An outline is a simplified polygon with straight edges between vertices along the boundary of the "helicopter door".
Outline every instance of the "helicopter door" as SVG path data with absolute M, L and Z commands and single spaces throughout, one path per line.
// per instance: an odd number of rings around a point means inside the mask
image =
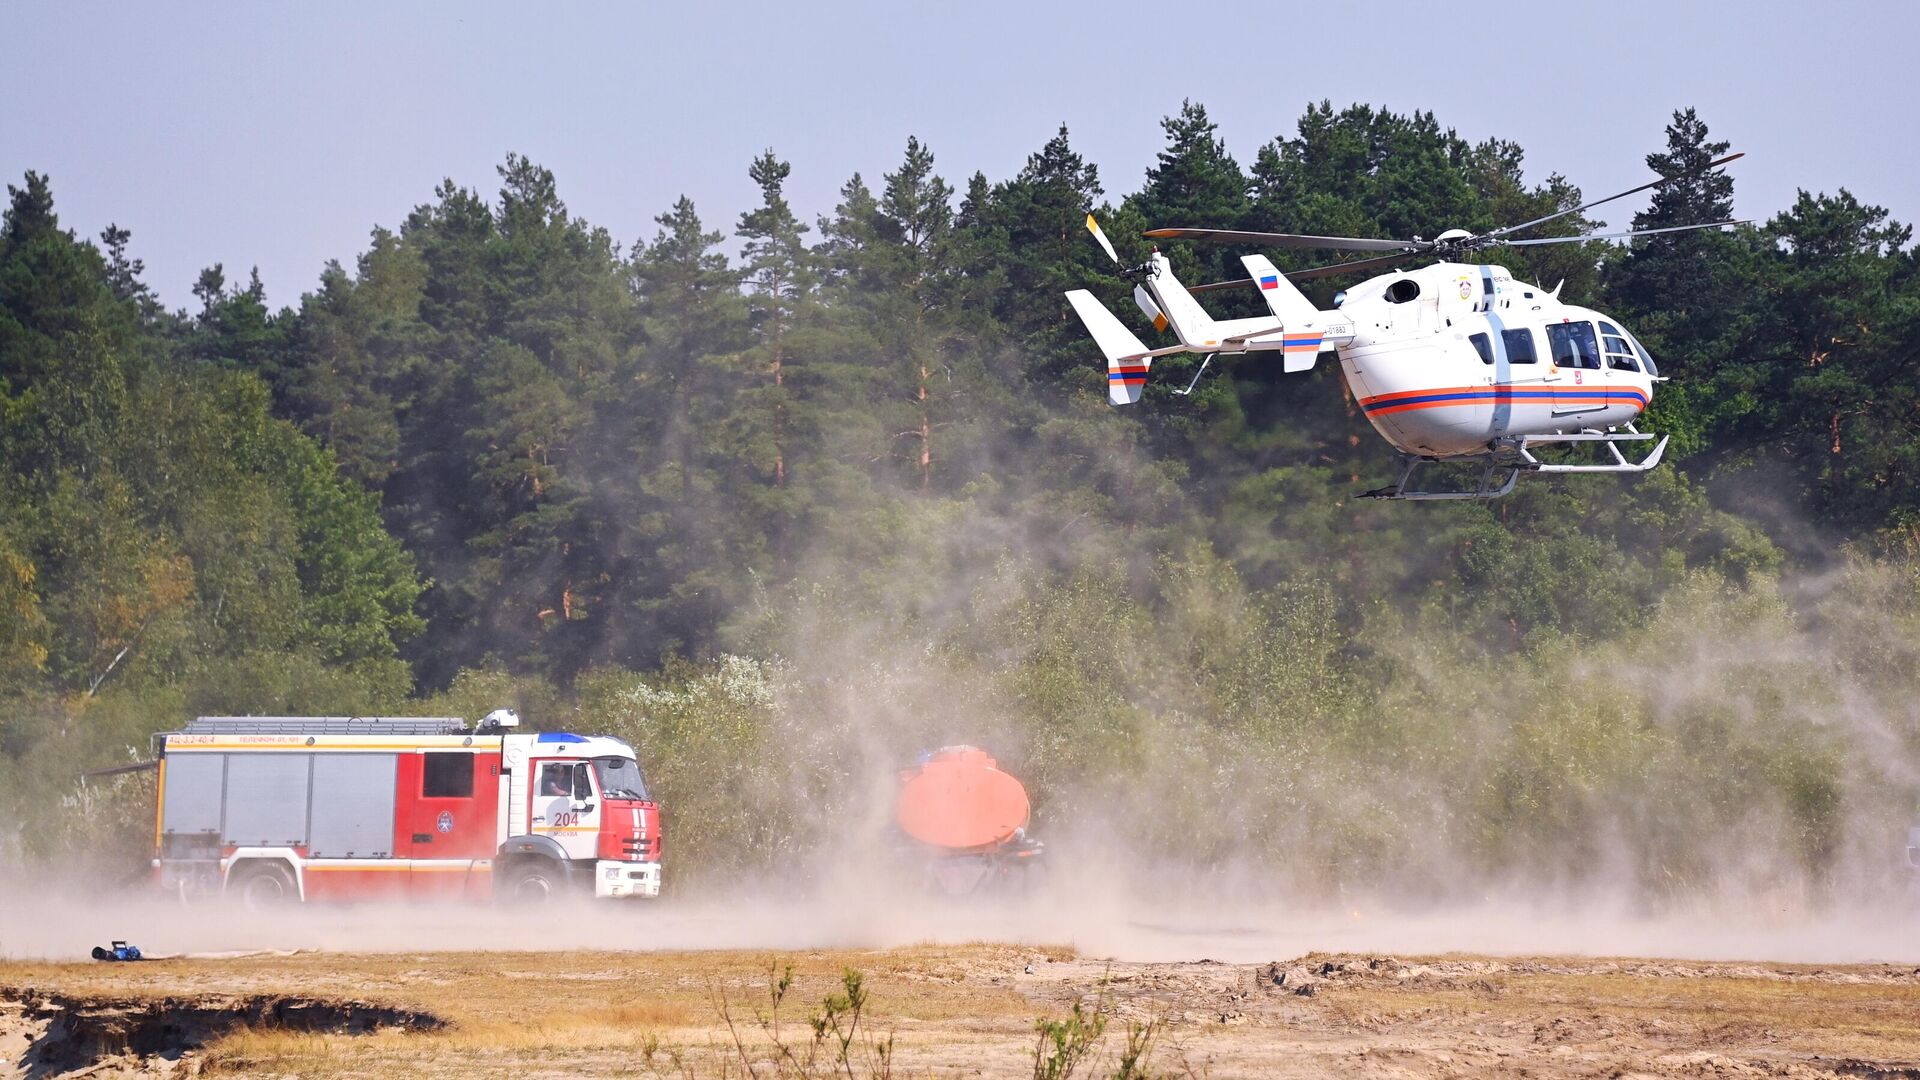
M 1592 323 L 1571 321 L 1548 325 L 1546 329 L 1553 369 L 1544 381 L 1553 389 L 1552 411 L 1555 418 L 1602 410 L 1606 404 L 1605 385 L 1598 339 Z
M 1528 327 L 1500 328 L 1498 345 L 1505 368 L 1496 367 L 1496 378 L 1502 380 L 1513 392 L 1510 397 L 1496 402 L 1493 418 L 1495 433 L 1532 425 L 1551 411 L 1551 395 L 1547 389 L 1555 384 L 1547 380 L 1556 371 L 1551 364 L 1545 363 L 1534 331 Z

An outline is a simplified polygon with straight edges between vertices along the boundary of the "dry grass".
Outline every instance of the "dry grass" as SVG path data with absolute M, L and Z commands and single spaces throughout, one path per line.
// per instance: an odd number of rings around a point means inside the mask
M 1620 971 L 1510 972 L 1439 982 L 1335 979 L 1310 998 L 1259 989 L 1251 970 L 1223 965 L 1111 965 L 1086 961 L 1063 949 L 971 945 L 773 955 L 758 952 L 336 955 L 131 965 L 0 964 L 0 983 L 87 996 L 209 998 L 268 993 L 359 1000 L 429 1012 L 449 1022 L 440 1031 L 319 1034 L 260 1028 L 233 1030 L 206 1049 L 205 1065 L 217 1071 L 320 1077 L 598 1075 L 612 1072 L 738 1076 L 751 1061 L 765 1074 L 777 1054 L 769 1026 L 769 972 L 791 963 L 795 982 L 781 1010 L 781 1041 L 803 1053 L 814 1037 L 808 1021 L 850 968 L 866 973 L 871 1032 L 896 1038 L 900 1075 L 1024 1075 L 1030 1071 L 1035 1018 L 1063 1016 L 1076 997 L 1108 996 L 1120 1019 L 1169 1021 L 1155 1067 L 1218 1077 L 1390 1073 L 1417 1076 L 1513 1066 L 1546 1077 L 1670 1071 L 1672 1054 L 1711 1052 L 1733 1061 L 1809 1068 L 1816 1057 L 1904 1063 L 1920 1059 L 1920 979 L 1889 969 L 1832 969 L 1816 979 L 1788 979 L 1717 970 L 1709 977 Z M 1119 1061 L 1119 1023 L 1090 1061 L 1104 1075 Z
M 320 1034 L 265 1028 L 237 1028 L 206 1049 L 209 1070 L 309 1076 L 524 1074 L 563 1060 L 574 1061 L 571 1075 L 598 1073 L 612 1060 L 671 1071 L 673 1054 L 703 1075 L 739 1054 L 721 1016 L 730 1011 L 749 1054 L 765 1059 L 775 1050 L 758 1020 L 769 1015 L 769 971 L 776 962 L 793 967 L 794 986 L 781 1013 L 783 1041 L 806 1043 L 813 1039 L 807 1020 L 850 968 L 864 971 L 876 989 L 867 1021 L 878 1031 L 898 1031 L 903 1046 L 962 1045 L 988 1031 L 999 1040 L 1025 1040 L 1035 1007 L 1014 990 L 982 984 L 980 970 L 1018 971 L 1028 962 L 1070 958 L 1071 950 L 980 946 L 924 947 L 883 952 L 839 951 L 777 956 L 770 953 L 477 953 L 372 955 L 319 954 L 212 961 L 162 961 L 133 965 L 0 963 L 0 985 L 33 987 L 75 995 L 143 999 L 282 993 L 364 1001 L 426 1012 L 448 1021 L 446 1029 L 420 1033 Z

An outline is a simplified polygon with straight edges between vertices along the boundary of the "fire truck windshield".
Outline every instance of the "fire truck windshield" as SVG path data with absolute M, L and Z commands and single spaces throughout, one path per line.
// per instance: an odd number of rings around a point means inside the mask
M 646 786 L 635 759 L 611 756 L 592 759 L 603 797 L 647 800 Z

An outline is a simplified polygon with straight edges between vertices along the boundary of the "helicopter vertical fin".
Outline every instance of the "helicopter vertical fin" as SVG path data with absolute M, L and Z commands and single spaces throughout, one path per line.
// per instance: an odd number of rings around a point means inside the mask
M 1270 310 L 1279 319 L 1283 333 L 1283 370 L 1290 373 L 1312 369 L 1324 344 L 1321 313 L 1264 255 L 1247 255 L 1241 260 Z
M 1319 310 L 1263 255 L 1246 255 L 1241 260 L 1251 278 L 1258 286 L 1262 298 L 1274 315 L 1280 319 L 1283 327 L 1302 327 L 1315 321 Z
M 1151 360 L 1150 350 L 1096 299 L 1087 290 L 1073 290 L 1066 294 L 1074 309 L 1102 351 L 1108 362 L 1109 396 L 1112 404 L 1129 404 L 1137 402 L 1143 390 Z

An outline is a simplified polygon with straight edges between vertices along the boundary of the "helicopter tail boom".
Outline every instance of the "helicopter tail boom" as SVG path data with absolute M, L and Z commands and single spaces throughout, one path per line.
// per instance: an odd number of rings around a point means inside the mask
M 1226 335 L 1174 275 L 1169 262 L 1163 254 L 1157 251 L 1151 255 L 1149 285 L 1159 302 L 1159 307 L 1176 334 L 1191 351 L 1216 352 Z

